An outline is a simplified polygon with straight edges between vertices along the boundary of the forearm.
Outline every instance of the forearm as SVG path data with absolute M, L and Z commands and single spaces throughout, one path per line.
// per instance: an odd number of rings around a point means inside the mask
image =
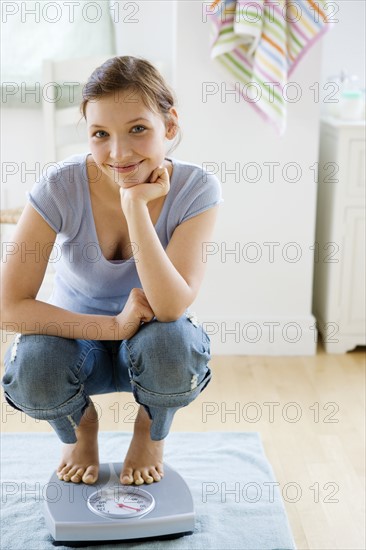
M 130 201 L 125 206 L 124 210 L 128 225 L 130 240 L 137 244 L 136 251 L 134 255 L 138 274 L 147 299 L 158 320 L 165 321 L 175 320 L 182 315 L 191 302 L 192 294 L 190 287 L 174 266 L 167 255 L 159 239 L 150 217 L 147 205 L 137 201 Z
M 97 340 L 109 340 L 124 339 L 121 329 L 118 330 L 114 316 L 86 314 L 75 313 L 41 301 L 32 299 L 25 299 L 8 306 L 2 313 L 1 326 L 3 331 L 12 332 L 16 332 L 24 334 L 39 334 L 57 336 L 72 339 Z

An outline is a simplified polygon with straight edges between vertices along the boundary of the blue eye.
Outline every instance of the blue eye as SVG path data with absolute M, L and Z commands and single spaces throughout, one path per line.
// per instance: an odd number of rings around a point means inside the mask
M 136 128 L 142 128 L 142 130 L 143 130 L 147 129 L 145 127 L 141 125 L 136 125 L 138 126 L 133 127 L 132 131 L 133 130 Z M 132 132 L 135 133 L 142 133 L 140 132 Z

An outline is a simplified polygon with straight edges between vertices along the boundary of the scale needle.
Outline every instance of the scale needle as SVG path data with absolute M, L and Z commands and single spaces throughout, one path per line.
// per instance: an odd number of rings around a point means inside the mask
M 141 509 L 139 508 L 132 507 L 124 504 L 122 503 L 116 503 L 118 507 L 123 508 L 127 508 L 137 511 L 141 511 Z

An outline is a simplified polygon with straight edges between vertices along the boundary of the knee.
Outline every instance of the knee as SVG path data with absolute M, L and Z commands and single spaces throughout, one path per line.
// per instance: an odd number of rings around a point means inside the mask
M 154 361 L 163 364 L 175 365 L 194 364 L 202 362 L 207 363 L 209 356 L 209 340 L 206 334 L 200 325 L 195 326 L 188 320 L 186 316 L 183 316 L 176 321 L 166 323 L 157 321 L 144 324 L 136 335 L 128 341 L 128 345 L 132 353 L 133 358 L 148 364 Z
M 56 389 L 63 385 L 70 374 L 70 370 L 65 368 L 65 363 L 61 359 L 58 337 L 38 335 L 26 335 L 18 334 L 11 345 L 7 350 L 4 358 L 5 368 L 5 373 L 2 380 L 2 385 L 6 395 L 17 404 L 25 404 L 29 407 L 37 407 L 51 405 L 55 398 Z
M 167 386 L 167 392 L 181 387 L 183 392 L 190 388 L 193 383 L 197 384 L 204 378 L 207 371 L 207 365 L 210 359 L 210 350 L 209 339 L 200 325 L 194 326 L 185 315 L 176 321 L 167 323 L 155 321 L 142 326 L 140 330 L 127 344 L 134 378 L 147 376 L 158 392 L 163 386 Z

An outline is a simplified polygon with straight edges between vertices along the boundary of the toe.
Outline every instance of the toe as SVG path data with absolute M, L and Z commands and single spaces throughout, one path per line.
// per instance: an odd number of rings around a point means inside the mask
M 57 473 L 57 475 L 62 477 L 68 470 L 70 468 L 66 465 L 62 465 L 64 466 L 58 468 Z
M 131 485 L 134 481 L 132 476 L 128 475 L 125 475 L 121 477 L 121 483 L 125 485 Z
M 65 462 L 61 462 L 58 467 L 56 471 L 56 472 L 58 476 L 61 475 L 62 470 L 66 467 L 66 463 Z
M 150 468 L 149 473 L 151 477 L 152 477 L 155 482 L 156 480 L 156 482 L 161 480 L 161 476 L 160 475 L 156 469 L 157 468 Z
M 66 481 L 67 481 L 67 477 L 71 467 L 70 465 L 65 465 L 61 470 L 57 475 L 58 475 L 59 479 Z
M 97 468 L 93 466 L 91 466 L 87 468 L 83 476 L 82 477 L 82 481 L 87 484 L 92 484 L 97 480 L 98 474 Z
M 149 473 L 148 469 L 142 471 L 142 476 L 144 480 L 145 483 L 150 484 L 154 482 L 154 480 L 153 476 Z
M 82 468 L 80 468 L 72 475 L 71 480 L 72 482 L 76 483 L 80 483 L 82 479 L 84 473 L 84 469 Z
M 133 472 L 132 468 L 126 468 L 121 472 L 120 479 L 121 483 L 127 485 L 129 485 L 133 483 L 134 481 L 133 476 Z
M 144 483 L 144 480 L 142 476 L 140 471 L 138 470 L 137 469 L 134 473 L 134 482 L 136 485 L 140 485 Z
M 70 481 L 71 479 L 75 474 L 78 469 L 77 465 L 72 467 L 71 466 L 69 470 L 64 476 L 64 480 L 66 481 Z

